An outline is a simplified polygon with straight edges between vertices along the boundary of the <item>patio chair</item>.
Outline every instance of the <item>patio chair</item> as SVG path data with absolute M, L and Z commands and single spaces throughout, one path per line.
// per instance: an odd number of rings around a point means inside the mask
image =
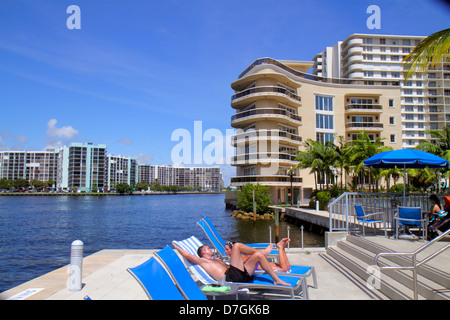
M 216 229 L 211 221 L 208 217 L 205 217 L 200 220 L 202 221 L 197 222 L 204 231 L 211 242 L 216 248 L 221 255 L 225 255 L 225 242 Z M 244 243 L 248 246 L 253 247 L 259 249 L 263 249 L 267 247 L 271 243 Z M 278 250 L 274 248 L 269 256 L 272 257 L 278 257 Z
M 357 215 L 356 217 L 358 221 L 362 222 L 363 230 L 363 235 L 365 238 L 365 228 L 366 222 L 369 226 L 369 224 L 373 224 L 374 232 L 376 235 L 376 225 L 377 223 L 381 223 L 383 222 L 385 231 L 385 236 L 387 236 L 387 232 L 385 224 L 384 217 L 385 213 L 383 212 L 376 212 L 368 214 L 365 213 L 363 207 L 360 205 L 355 205 L 354 207 Z M 371 218 L 374 216 L 379 215 L 382 214 L 383 216 L 383 221 Z
M 189 273 L 181 260 L 171 247 L 167 246 L 161 250 L 154 253 L 159 262 L 165 267 L 172 279 L 178 289 L 185 298 L 187 300 L 207 300 L 205 295 L 198 286 Z
M 406 207 L 400 206 L 397 213 L 395 214 L 394 219 L 396 223 L 396 239 L 398 239 L 398 230 L 400 225 L 406 227 L 411 228 L 419 227 L 419 230 L 422 229 L 422 235 L 425 240 L 427 237 L 427 232 L 426 223 L 427 219 L 422 217 L 422 211 L 421 207 Z
M 221 257 L 226 261 L 230 258 L 226 255 L 224 247 L 214 235 L 212 230 L 215 229 L 211 222 L 208 225 L 206 221 L 211 221 L 207 218 L 204 218 L 197 223 L 204 231 L 210 241 L 216 249 Z M 283 275 L 290 276 L 305 276 L 307 277 L 312 276 L 313 280 L 313 287 L 318 288 L 317 282 L 317 278 L 314 266 L 291 265 L 290 271 L 283 272 Z M 274 260 L 278 260 L 278 250 L 273 250 L 271 254 L 267 257 Z M 262 270 L 257 270 L 256 273 L 266 273 Z M 212 225 L 212 228 L 208 227 Z M 256 246 L 255 248 L 260 248 Z M 275 251 L 277 253 L 272 253 Z M 281 273 L 280 271 L 275 271 Z
M 270 292 L 277 291 L 282 291 L 285 295 L 289 295 L 294 300 L 296 297 L 309 300 L 308 289 L 304 276 L 285 276 L 283 275 L 279 276 L 282 280 L 292 285 L 291 286 L 273 285 L 273 279 L 267 274 L 255 274 L 254 279 L 250 282 L 241 283 L 239 282 L 232 282 L 239 289 L 245 289 L 266 290 Z M 219 283 L 213 278 L 200 266 L 191 262 L 183 257 L 186 266 L 204 286 Z M 197 255 L 197 248 L 203 244 L 194 236 L 189 238 L 181 241 L 175 241 L 176 245 L 190 253 L 190 254 Z
M 169 275 L 160 263 L 153 257 L 152 257 L 140 265 L 133 268 L 128 268 L 127 270 L 137 281 L 139 283 L 150 300 L 184 300 L 184 296 L 180 292 Z

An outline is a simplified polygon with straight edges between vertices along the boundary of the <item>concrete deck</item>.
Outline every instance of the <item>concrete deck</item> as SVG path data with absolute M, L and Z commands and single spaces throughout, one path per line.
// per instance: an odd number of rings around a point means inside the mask
M 67 287 L 69 275 L 69 266 L 66 266 L 11 289 L 0 294 L 0 299 L 23 298 L 17 295 L 31 289 L 41 289 L 41 290 L 24 298 L 27 300 L 81 300 L 87 295 L 93 300 L 147 300 L 147 297 L 138 283 L 125 269 L 136 266 L 150 258 L 155 250 L 103 250 L 84 258 L 83 263 L 83 289 L 78 292 L 70 292 Z M 310 300 L 382 300 L 387 299 L 377 291 L 369 290 L 365 284 L 350 272 L 338 264 L 326 254 L 325 248 L 290 248 L 287 252 L 292 264 L 315 266 L 319 288 L 309 288 Z M 367 238 L 373 241 L 398 252 L 407 251 L 413 251 L 425 243 L 421 241 L 395 240 L 381 236 Z M 450 263 L 450 251 L 443 254 L 445 258 L 436 261 L 441 261 L 443 270 L 449 269 Z M 434 266 L 440 268 L 439 264 Z

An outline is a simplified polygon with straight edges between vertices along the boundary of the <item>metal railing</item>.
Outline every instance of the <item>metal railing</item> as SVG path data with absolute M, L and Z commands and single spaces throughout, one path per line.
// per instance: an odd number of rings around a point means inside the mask
M 243 118 L 258 115 L 276 115 L 283 116 L 289 119 L 297 122 L 301 122 L 302 120 L 301 116 L 300 116 L 285 109 L 279 108 L 254 108 L 256 109 L 252 109 L 237 113 L 233 115 L 232 114 L 231 120 L 232 122 Z
M 428 198 L 429 194 L 409 193 L 405 194 L 405 203 L 403 203 L 403 193 L 385 193 L 363 192 L 346 192 L 328 204 L 329 218 L 329 231 L 344 231 L 349 232 L 355 229 L 359 228 L 356 219 L 355 205 L 362 205 L 368 213 L 373 212 L 386 212 L 386 221 L 392 225 L 386 227 L 393 228 L 393 219 L 396 209 L 399 205 L 414 207 L 421 207 L 423 212 L 428 211 L 431 204 Z M 443 194 L 437 196 L 442 199 L 441 203 L 443 204 Z
M 260 86 L 256 87 L 252 87 L 239 92 L 235 94 L 231 97 L 231 101 L 247 96 L 252 94 L 261 93 L 274 93 L 286 95 L 286 96 L 299 102 L 301 102 L 301 97 L 296 94 L 290 90 L 280 86 Z
M 380 269 L 403 270 L 412 270 L 413 274 L 413 299 L 416 300 L 418 299 L 417 276 L 418 272 L 418 268 L 424 264 L 437 256 L 450 247 L 450 243 L 439 249 L 420 261 L 420 263 L 417 259 L 417 255 L 424 250 L 450 233 L 450 229 L 449 229 L 431 241 L 416 250 L 412 252 L 383 252 L 376 255 L 375 259 L 375 263 Z M 412 260 L 412 265 L 408 266 L 379 266 L 379 258 L 387 256 L 411 256 Z
M 370 85 L 393 86 L 400 86 L 400 81 L 396 80 L 382 81 L 378 80 L 356 79 L 330 78 L 318 76 L 304 72 L 299 71 L 287 66 L 283 63 L 272 58 L 261 58 L 256 60 L 241 73 L 238 78 L 239 79 L 243 78 L 250 70 L 257 66 L 265 64 L 272 65 L 276 66 L 300 78 L 308 80 L 322 82 L 327 83 L 349 85 Z

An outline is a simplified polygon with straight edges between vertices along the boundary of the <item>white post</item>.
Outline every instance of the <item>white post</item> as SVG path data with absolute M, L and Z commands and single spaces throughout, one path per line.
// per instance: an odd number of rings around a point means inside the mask
M 83 242 L 79 240 L 72 241 L 71 248 L 70 270 L 69 287 L 69 291 L 73 292 L 81 290 L 82 286 L 82 273 L 83 251 Z

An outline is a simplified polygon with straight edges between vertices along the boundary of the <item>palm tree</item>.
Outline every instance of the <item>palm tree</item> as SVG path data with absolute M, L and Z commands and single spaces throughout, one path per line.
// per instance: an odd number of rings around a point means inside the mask
M 423 141 L 416 146 L 415 149 L 428 152 L 434 154 L 443 158 L 450 162 L 450 127 L 445 127 L 441 130 L 426 130 L 433 138 L 431 142 L 427 141 Z M 448 179 L 450 174 L 448 170 L 436 169 L 435 172 L 436 182 L 439 186 L 439 180 L 440 176 L 444 176 Z
M 405 81 L 411 77 L 415 72 L 426 72 L 431 67 L 433 68 L 438 66 L 448 57 L 450 48 L 450 28 L 433 33 L 424 39 L 416 46 L 412 52 L 407 55 L 404 59 L 403 71 L 405 72 Z
M 339 144 L 335 146 L 335 149 L 337 153 L 337 157 L 335 163 L 338 168 L 339 166 L 340 172 L 340 180 L 341 190 L 343 190 L 344 171 L 348 174 L 350 166 L 349 163 L 349 159 L 350 155 L 348 151 L 349 147 L 347 143 L 344 141 L 344 137 L 342 136 L 338 136 L 337 139 Z
M 369 136 L 364 130 L 358 134 L 358 139 L 352 141 L 349 147 L 350 161 L 353 167 L 356 174 L 360 176 L 361 188 L 362 188 L 365 182 L 365 170 L 366 168 L 363 163 L 366 159 L 378 153 L 392 149 L 388 147 L 384 147 L 381 139 L 376 139 L 375 141 L 371 141 Z M 369 184 L 369 188 L 371 185 L 371 179 L 373 175 L 373 168 L 369 168 L 368 170 Z
M 398 180 L 401 175 L 401 170 L 399 169 L 395 166 L 394 168 L 381 169 L 380 172 L 380 177 L 384 177 L 386 184 L 386 190 L 389 191 L 390 187 L 390 183 L 391 177 L 394 181 L 394 185 L 395 185 L 397 180 Z
M 327 188 L 332 181 L 333 174 L 332 169 L 335 165 L 338 155 L 333 144 L 330 140 L 324 144 L 311 139 L 307 139 L 304 145 L 306 151 L 300 151 L 295 159 L 300 162 L 292 170 L 310 168 L 310 174 L 314 173 L 316 189 L 317 191 L 317 185 L 320 184 L 320 189 L 323 190 L 323 185 L 325 184 Z

